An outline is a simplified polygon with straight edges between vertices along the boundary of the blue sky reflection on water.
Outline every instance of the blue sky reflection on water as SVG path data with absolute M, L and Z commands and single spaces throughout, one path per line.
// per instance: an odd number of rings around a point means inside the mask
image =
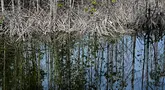
M 137 38 L 136 43 L 136 48 L 135 70 L 134 69 L 135 75 L 135 80 L 134 82 L 135 86 L 135 90 L 140 90 L 141 88 L 142 77 L 142 73 L 144 54 L 144 40 Z M 132 61 L 132 44 L 131 37 L 129 36 L 125 36 L 124 39 L 124 41 L 129 41 L 126 43 L 124 43 L 126 49 L 125 51 L 126 53 L 124 54 L 125 64 L 124 68 L 125 72 L 125 78 L 128 84 L 126 88 L 124 89 L 129 90 L 131 90 L 131 79 Z M 43 59 L 41 63 L 41 69 L 42 69 L 48 74 L 46 74 L 43 82 L 42 83 L 43 87 L 44 85 L 44 90 L 48 90 L 49 84 L 48 84 L 50 72 L 47 70 L 49 70 L 48 67 L 50 62 L 47 62 L 46 59 L 46 55 L 48 55 L 49 54 L 45 54 Z M 106 83 L 107 81 L 104 75 L 106 73 L 107 69 L 103 67 L 106 67 L 107 59 L 105 58 L 105 60 L 99 62 L 103 64 L 101 65 L 103 66 L 99 65 L 98 72 L 100 72 L 101 71 L 100 67 L 102 67 L 102 71 L 102 72 L 98 74 L 104 74 L 97 80 L 99 80 L 98 83 L 101 83 L 99 87 L 97 88 L 102 87 L 99 89 L 104 90 L 106 89 Z M 86 67 L 86 72 L 87 70 L 86 77 L 87 81 L 90 81 L 91 79 L 89 76 L 90 76 L 90 73 L 92 73 L 92 79 L 93 83 L 95 83 L 95 74 L 96 72 L 93 66 L 91 67 Z M 160 40 L 158 44 L 158 49 L 159 53 L 158 54 L 158 58 L 162 58 L 161 57 L 159 57 L 163 55 L 164 41 L 162 40 Z M 107 48 L 107 43 L 104 43 L 102 47 L 106 48 L 105 49 L 103 53 L 103 57 L 106 57 L 107 57 L 107 51 L 106 46 Z M 151 44 L 150 47 L 152 53 L 150 53 L 150 59 L 151 61 L 154 57 L 152 56 L 153 52 L 153 47 Z M 74 58 L 74 54 L 76 57 L 77 53 L 77 49 L 79 48 L 76 48 L 73 50 L 73 54 L 72 58 Z M 84 54 L 87 54 L 87 50 L 88 50 L 86 46 L 85 45 Z M 117 82 L 113 84 L 115 89 L 116 86 L 118 86 L 118 82 Z M 164 78 L 161 78 L 160 81 L 164 82 Z M 117 43 L 122 43 L 122 40 L 121 40 Z M 146 84 L 144 78 L 144 85 Z M 120 52 L 122 52 L 122 50 L 117 51 Z M 149 81 L 152 81 L 150 78 Z M 117 46 L 120 47 L 120 45 Z M 117 57 L 120 58 L 120 56 Z M 97 56 L 100 57 L 102 56 Z M 150 68 L 149 71 L 151 70 Z M 85 58 L 84 60 L 86 60 Z M 81 52 L 82 54 L 82 51 Z M 74 61 L 73 62 L 74 64 Z

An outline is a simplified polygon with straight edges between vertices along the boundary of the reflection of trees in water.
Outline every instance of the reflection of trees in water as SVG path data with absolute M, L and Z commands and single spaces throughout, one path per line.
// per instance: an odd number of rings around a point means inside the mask
M 62 90 L 66 89 L 73 90 L 82 90 L 86 89 L 91 90 L 102 89 L 106 90 L 111 89 L 121 89 L 121 90 L 134 88 L 134 89 L 138 88 L 137 84 L 141 86 L 139 89 L 143 89 L 147 88 L 158 89 L 164 88 L 164 81 L 162 81 L 164 74 L 164 50 L 158 51 L 164 48 L 159 48 L 159 42 L 153 46 L 150 42 L 148 46 L 141 44 L 139 47 L 138 42 L 139 38 L 135 39 L 136 36 L 130 37 L 113 38 L 109 37 L 103 37 L 101 38 L 96 35 L 97 33 L 93 35 L 87 35 L 82 38 L 77 37 L 67 34 L 59 40 L 55 40 L 56 36 L 52 36 L 51 39 L 52 42 L 42 42 L 37 39 L 32 39 L 28 41 L 24 42 L 20 42 L 12 43 L 7 39 L 1 38 L 0 51 L 0 72 L 0 80 L 3 79 L 0 82 L 1 86 L 7 90 L 9 90 L 12 88 L 15 90 L 23 89 L 27 90 L 31 89 L 40 90 L 46 85 L 42 85 L 42 81 L 47 77 L 48 86 L 50 90 Z M 46 61 L 45 65 L 43 65 L 47 68 L 42 70 L 40 64 Z M 163 47 L 164 43 L 160 46 Z
M 27 52 L 31 53 L 29 52 L 31 51 L 24 51 L 27 47 L 24 46 L 24 43 L 10 43 L 8 40 L 10 39 L 1 38 L 0 43 L 0 60 L 1 62 L 0 67 L 1 74 L 0 79 L 3 79 L 2 82 L 0 80 L 1 85 L 2 85 L 4 90 L 11 90 L 11 89 L 15 90 L 19 90 L 23 89 L 28 90 L 35 89 L 41 89 L 42 87 L 41 82 L 44 74 L 42 69 L 36 67 L 37 65 L 36 60 L 34 63 L 33 60 L 34 59 L 32 55 L 32 54 L 27 54 Z

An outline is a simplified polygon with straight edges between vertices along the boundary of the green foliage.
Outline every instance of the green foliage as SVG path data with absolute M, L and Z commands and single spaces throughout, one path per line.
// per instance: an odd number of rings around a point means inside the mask
M 0 24 L 3 24 L 4 19 L 3 15 L 0 19 Z
M 93 13 L 97 11 L 95 8 L 91 8 L 90 12 Z
M 62 3 L 58 3 L 57 7 L 58 6 L 59 7 L 63 7 L 64 5 Z
M 96 12 L 97 11 L 94 7 L 92 8 L 84 8 L 84 11 L 88 13 L 91 13 L 92 14 Z
M 117 0 L 112 0 L 112 3 L 115 3 L 116 1 Z
M 91 4 L 92 2 L 92 5 L 97 5 L 97 4 L 96 0 L 92 0 Z
M 84 8 L 84 11 L 87 12 L 88 12 L 88 8 Z
M 3 24 L 3 20 L 0 20 L 0 24 Z

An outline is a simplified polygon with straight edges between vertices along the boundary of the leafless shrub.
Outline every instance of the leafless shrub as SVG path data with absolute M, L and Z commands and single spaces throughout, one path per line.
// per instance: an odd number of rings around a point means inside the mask
M 5 11 L 3 14 L 7 23 L 6 25 L 5 23 L 5 29 L 4 33 L 9 36 L 12 37 L 17 37 L 17 40 L 21 39 L 32 38 L 35 32 L 35 35 L 50 35 L 46 33 L 66 32 L 66 33 L 73 32 L 80 32 L 81 34 L 98 32 L 96 33 L 100 36 L 104 35 L 113 37 L 120 36 L 120 34 L 130 33 L 130 32 L 134 31 L 134 29 L 141 27 L 146 20 L 145 16 L 146 8 L 146 2 L 143 0 L 132 0 L 134 1 L 126 0 L 122 0 L 115 3 L 110 3 L 113 5 L 108 5 L 106 4 L 106 0 L 103 0 L 100 2 L 95 6 L 90 3 L 92 2 L 85 3 L 81 2 L 80 4 L 74 5 L 76 4 L 69 6 L 70 5 L 63 6 L 59 6 L 58 2 L 52 1 L 50 2 L 53 4 L 47 3 L 47 9 L 39 7 L 39 4 L 37 4 L 36 8 L 28 10 L 28 9 L 21 7 L 21 10 L 17 13 L 15 9 L 13 12 L 9 11 Z M 164 9 L 163 7 L 165 4 L 160 2 L 158 3 L 154 0 L 150 1 L 152 2 L 148 2 L 151 8 L 152 9 L 157 13 L 159 12 L 164 13 Z M 153 25 L 159 21 L 154 18 L 150 20 Z M 133 28 L 128 28 L 127 26 L 128 24 L 132 25 Z M 161 22 L 164 23 L 164 17 L 162 17 Z M 49 5 L 50 7 L 50 12 L 48 9 L 47 11 Z M 71 4 L 68 2 L 64 3 L 67 4 Z M 12 5 L 13 8 L 18 9 Z M 89 10 L 84 10 L 87 8 Z M 163 1 L 161 0 L 161 2 L 165 2 Z M 156 18 L 156 14 L 154 14 L 155 16 Z M 3 10 L 5 10 L 4 7 Z M 53 5 L 55 6 L 50 6 Z

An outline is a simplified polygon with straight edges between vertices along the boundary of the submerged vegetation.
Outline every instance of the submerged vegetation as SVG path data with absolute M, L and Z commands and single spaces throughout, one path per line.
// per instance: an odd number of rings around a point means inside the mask
M 164 0 L 1 0 L 0 27 L 0 89 L 7 90 L 50 90 L 117 90 L 115 89 L 124 90 L 164 90 L 165 83 L 164 79 L 165 73 L 165 40 L 164 36 L 165 24 L 165 2 Z

